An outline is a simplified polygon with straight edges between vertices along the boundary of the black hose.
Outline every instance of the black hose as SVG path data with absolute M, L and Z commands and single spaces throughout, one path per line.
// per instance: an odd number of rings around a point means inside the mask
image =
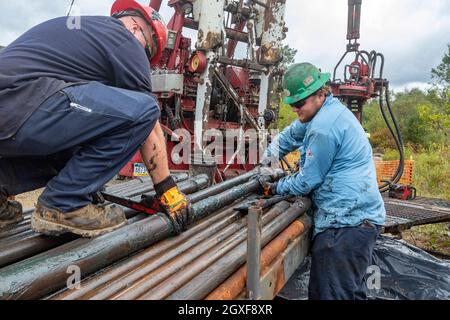
M 389 130 L 393 137 L 397 147 L 399 151 L 400 157 L 399 164 L 395 173 L 388 183 L 386 183 L 379 187 L 381 193 L 388 191 L 391 184 L 397 184 L 403 174 L 404 166 L 404 151 L 403 142 L 399 128 L 398 124 L 392 110 L 389 97 L 388 85 L 387 83 L 385 93 L 386 103 L 388 107 L 388 110 L 394 124 L 396 131 L 395 133 L 387 117 L 386 113 L 384 109 L 383 95 L 381 91 L 380 98 L 380 109 L 384 120 Z
M 177 126 L 177 122 L 175 119 L 175 117 L 171 109 L 166 102 L 164 105 L 164 109 L 168 119 L 171 131 L 172 130 L 176 130 Z
M 403 174 L 404 168 L 404 145 L 403 140 L 399 126 L 392 109 L 390 101 L 389 92 L 389 84 L 387 84 L 386 87 L 386 93 L 385 91 L 386 99 L 386 103 L 390 114 L 394 124 L 397 135 L 397 138 L 399 142 L 400 147 L 400 158 L 398 172 L 398 177 L 397 177 L 395 182 L 393 183 L 397 183 L 401 178 Z

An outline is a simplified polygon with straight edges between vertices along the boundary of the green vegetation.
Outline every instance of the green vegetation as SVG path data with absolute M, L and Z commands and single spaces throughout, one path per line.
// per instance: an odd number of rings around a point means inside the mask
M 292 123 L 297 119 L 298 119 L 297 115 L 293 112 L 291 107 L 282 103 L 280 109 L 278 125 L 278 127 L 280 131 Z
M 392 108 L 398 122 L 403 137 L 405 148 L 405 158 L 414 160 L 414 183 L 419 195 L 450 200 L 450 162 L 449 143 L 450 121 L 450 45 L 448 45 L 448 51 L 444 56 L 441 64 L 432 70 L 433 88 L 425 92 L 418 89 L 414 89 L 398 93 L 390 93 Z M 363 126 L 371 135 L 370 139 L 375 152 L 384 154 L 383 160 L 398 160 L 398 152 L 394 141 L 382 117 L 378 100 L 372 100 L 365 106 L 363 116 Z M 290 107 L 283 104 L 280 108 L 280 116 L 278 125 L 281 130 L 294 121 L 297 117 Z
M 450 165 L 449 143 L 450 121 L 450 44 L 440 66 L 432 70 L 433 88 L 425 92 L 417 89 L 391 94 L 392 108 L 401 130 L 405 147 L 405 158 L 414 160 L 414 170 L 413 179 L 419 195 L 450 200 Z M 384 154 L 383 160 L 391 160 L 398 159 L 398 153 L 393 139 L 383 120 L 379 107 L 378 101 L 372 101 L 364 108 L 363 125 L 367 131 L 371 133 L 371 142 L 375 152 Z

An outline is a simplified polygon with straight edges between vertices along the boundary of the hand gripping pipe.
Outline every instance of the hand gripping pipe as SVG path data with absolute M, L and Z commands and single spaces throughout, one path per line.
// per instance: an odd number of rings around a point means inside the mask
M 79 239 L 42 254 L 0 269 L 0 299 L 37 299 L 63 288 L 66 284 L 68 267 L 76 265 L 79 269 L 83 277 L 88 275 L 153 244 L 173 235 L 172 227 L 167 217 L 163 214 L 159 214 L 124 227 L 109 234 L 104 235 L 94 239 Z M 214 197 L 210 197 L 192 205 L 192 222 L 197 221 L 218 210 L 255 191 L 259 188 L 259 182 L 254 179 L 242 185 L 239 185 Z M 221 190 L 218 185 L 216 190 Z

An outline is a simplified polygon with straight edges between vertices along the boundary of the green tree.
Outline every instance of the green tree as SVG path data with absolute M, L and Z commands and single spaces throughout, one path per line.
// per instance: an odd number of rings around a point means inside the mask
M 281 49 L 283 56 L 283 60 L 281 64 L 281 66 L 285 69 L 286 69 L 292 64 L 295 62 L 295 58 L 297 53 L 298 53 L 298 50 L 290 47 L 289 45 L 284 45 L 282 49 Z
M 434 83 L 444 87 L 448 89 L 450 86 L 450 44 L 447 45 L 448 49 L 447 52 L 442 59 L 442 60 L 441 64 L 437 66 L 438 67 L 432 69 L 431 74 L 432 72 L 432 79 Z

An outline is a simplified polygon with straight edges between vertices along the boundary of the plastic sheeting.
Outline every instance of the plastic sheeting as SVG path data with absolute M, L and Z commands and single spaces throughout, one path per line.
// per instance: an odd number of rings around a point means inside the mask
M 370 289 L 368 292 L 368 298 L 373 300 L 450 300 L 450 261 L 437 259 L 424 251 L 408 244 L 403 241 L 394 240 L 382 235 L 377 242 L 374 252 L 373 262 L 379 269 L 381 276 L 379 284 L 381 289 Z M 297 270 L 288 282 L 278 297 L 279 299 L 300 300 L 306 300 L 308 297 L 308 287 L 311 258 L 307 257 L 304 262 Z M 377 286 L 377 282 L 373 280 L 374 268 L 369 275 L 370 284 Z

